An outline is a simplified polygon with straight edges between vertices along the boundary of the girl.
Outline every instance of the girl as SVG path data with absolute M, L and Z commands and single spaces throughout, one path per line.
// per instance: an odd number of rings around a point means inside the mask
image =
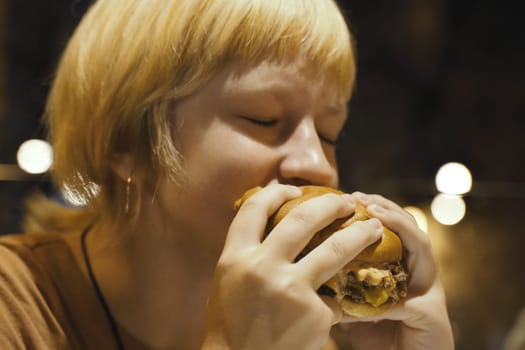
M 452 349 L 452 338 L 443 294 L 428 238 L 399 206 L 381 196 L 361 194 L 320 196 L 299 206 L 263 240 L 262 236 L 268 218 L 282 203 L 299 195 L 297 185 L 310 184 L 338 187 L 335 145 L 346 118 L 346 106 L 354 86 L 355 62 L 350 33 L 342 15 L 333 0 L 98 0 L 86 14 L 64 52 L 48 100 L 46 115 L 54 150 L 53 178 L 58 188 L 83 200 L 83 208 L 63 208 L 40 202 L 31 205 L 28 227 L 45 234 L 12 236 L 0 240 L 0 343 L 3 348 L 56 349 L 312 349 L 337 346 L 330 338 L 331 326 L 341 323 L 344 331 L 341 341 L 358 349 Z M 408 251 L 407 263 L 411 275 L 407 300 L 380 317 L 360 319 L 343 318 L 338 305 L 316 293 L 317 288 L 368 245 L 379 239 L 382 223 L 398 233 Z M 345 228 L 296 263 L 294 259 L 316 231 L 335 220 L 352 214 L 357 200 L 365 204 L 374 218 Z M 264 187 L 234 213 L 233 204 L 247 189 L 259 185 Z

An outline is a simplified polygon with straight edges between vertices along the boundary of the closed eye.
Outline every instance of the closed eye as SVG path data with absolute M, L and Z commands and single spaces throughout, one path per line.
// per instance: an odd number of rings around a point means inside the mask
M 251 117 L 241 116 L 241 118 L 251 123 L 264 127 L 270 127 L 274 126 L 278 123 L 278 119 L 271 119 L 267 120 L 259 119 Z
M 324 135 L 319 135 L 319 137 L 321 141 L 326 143 L 332 146 L 336 146 L 338 142 L 338 139 L 334 139 L 336 140 L 323 136 Z

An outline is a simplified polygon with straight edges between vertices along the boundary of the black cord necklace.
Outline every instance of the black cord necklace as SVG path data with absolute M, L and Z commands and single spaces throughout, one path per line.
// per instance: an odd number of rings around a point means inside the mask
M 87 227 L 82 233 L 81 238 L 81 244 L 82 252 L 89 276 L 95 290 L 98 299 L 103 308 L 110 326 L 119 350 L 125 350 L 117 325 L 112 315 L 108 305 L 98 284 L 93 272 L 92 267 L 88 255 L 86 244 L 86 237 L 91 227 Z

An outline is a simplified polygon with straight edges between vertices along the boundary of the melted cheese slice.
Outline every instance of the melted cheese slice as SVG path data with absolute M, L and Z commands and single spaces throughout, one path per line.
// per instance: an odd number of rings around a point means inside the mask
M 383 279 L 388 277 L 391 273 L 387 270 L 382 270 L 375 268 L 364 268 L 357 270 L 356 277 L 361 282 L 366 281 L 369 285 L 374 286 L 378 286 Z
M 390 271 L 371 267 L 367 268 L 361 267 L 363 266 L 351 264 L 344 269 L 338 272 L 335 276 L 325 283 L 329 287 L 333 289 L 336 293 L 336 300 L 340 301 L 344 298 L 344 294 L 340 287 L 348 284 L 348 274 L 352 271 L 360 282 L 366 281 L 366 282 L 370 287 L 365 289 L 363 284 L 353 284 L 354 287 L 359 288 L 367 302 L 375 307 L 378 307 L 388 301 L 389 296 L 394 289 L 396 284 L 394 280 L 389 288 L 377 287 L 381 282 L 385 278 L 389 279 L 393 277 Z
M 363 289 L 363 293 L 366 301 L 375 307 L 378 307 L 385 303 L 388 300 L 390 292 L 395 288 L 391 287 L 387 289 L 381 288 L 374 288 L 367 290 Z

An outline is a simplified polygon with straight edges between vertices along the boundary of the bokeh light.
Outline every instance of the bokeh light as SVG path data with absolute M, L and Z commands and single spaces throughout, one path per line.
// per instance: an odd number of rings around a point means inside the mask
M 442 193 L 435 196 L 431 204 L 431 211 L 434 218 L 439 222 L 444 225 L 452 225 L 456 224 L 462 220 L 465 215 L 466 211 L 466 206 L 464 201 L 462 197 L 457 195 L 444 194 Z
M 51 146 L 46 141 L 37 139 L 30 139 L 21 144 L 17 153 L 17 160 L 19 167 L 29 174 L 39 174 L 47 172 L 52 164 L 52 159 L 53 159 Z
M 441 166 L 436 175 L 435 181 L 437 189 L 442 193 L 458 195 L 467 193 L 471 190 L 472 184 L 472 178 L 471 173 L 465 165 L 455 162 L 451 162 Z

